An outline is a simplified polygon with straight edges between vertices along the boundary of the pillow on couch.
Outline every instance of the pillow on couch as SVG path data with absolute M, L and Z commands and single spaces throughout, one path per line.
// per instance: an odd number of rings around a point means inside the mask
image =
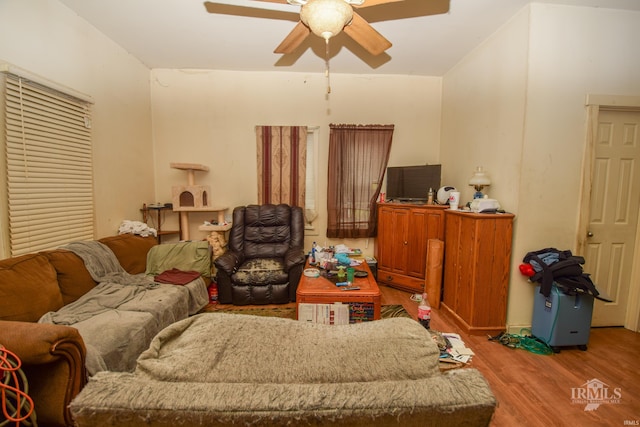
M 73 252 L 63 249 L 57 249 L 41 253 L 45 255 L 56 270 L 58 283 L 62 296 L 63 302 L 65 305 L 75 301 L 83 295 L 87 293 L 97 285 L 86 268 L 83 260 Z
M 63 305 L 63 300 L 61 292 L 58 286 L 56 271 L 43 254 L 30 254 L 11 258 L 0 261 L 0 315 L 0 320 L 7 320 L 37 322 L 46 312 L 59 310 Z
M 99 239 L 99 241 L 111 249 L 123 268 L 130 274 L 137 274 L 144 273 L 146 268 L 147 253 L 153 247 L 157 245 L 157 239 L 154 237 L 143 237 L 131 234 L 120 234 L 122 235 L 111 236 Z

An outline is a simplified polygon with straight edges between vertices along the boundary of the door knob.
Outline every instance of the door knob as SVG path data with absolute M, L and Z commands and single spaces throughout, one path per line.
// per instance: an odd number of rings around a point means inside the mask
M 587 237 L 593 237 L 594 234 L 590 231 L 587 232 Z

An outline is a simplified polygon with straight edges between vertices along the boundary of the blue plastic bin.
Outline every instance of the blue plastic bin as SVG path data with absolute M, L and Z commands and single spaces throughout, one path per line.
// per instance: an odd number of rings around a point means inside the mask
M 536 287 L 532 325 L 532 335 L 552 347 L 555 352 L 560 352 L 560 347 L 569 346 L 577 346 L 582 350 L 586 350 L 589 339 L 594 301 L 593 295 L 579 293 L 575 295 L 566 295 L 554 283 L 551 289 L 550 296 L 546 297 L 540 293 L 540 286 Z

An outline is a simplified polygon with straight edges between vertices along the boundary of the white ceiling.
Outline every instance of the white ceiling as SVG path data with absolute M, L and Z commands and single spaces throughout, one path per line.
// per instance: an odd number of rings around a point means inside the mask
M 286 5 L 293 13 L 277 12 L 254 8 L 219 6 L 219 10 L 227 13 L 209 13 L 203 0 L 59 0 L 150 68 L 312 72 L 324 72 L 325 41 L 312 35 L 291 55 L 274 55 L 273 50 L 292 29 L 298 20 L 298 7 Z M 517 12 L 533 0 L 450 0 L 449 11 L 443 14 L 424 16 L 432 7 L 446 6 L 448 0 L 407 0 L 358 11 L 379 32 L 392 42 L 393 46 L 377 58 L 369 54 L 343 33 L 330 40 L 332 73 L 423 75 L 441 76 Z M 539 2 L 640 11 L 640 0 L 535 0 Z M 272 3 L 238 1 L 238 3 L 263 5 Z

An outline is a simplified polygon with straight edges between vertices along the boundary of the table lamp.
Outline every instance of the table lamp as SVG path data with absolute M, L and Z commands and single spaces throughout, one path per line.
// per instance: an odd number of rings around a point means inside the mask
M 482 189 L 488 186 L 492 183 L 489 178 L 483 170 L 482 166 L 478 166 L 475 171 L 469 182 L 469 185 L 475 188 L 476 192 L 475 192 L 473 197 L 474 199 L 483 197 Z

